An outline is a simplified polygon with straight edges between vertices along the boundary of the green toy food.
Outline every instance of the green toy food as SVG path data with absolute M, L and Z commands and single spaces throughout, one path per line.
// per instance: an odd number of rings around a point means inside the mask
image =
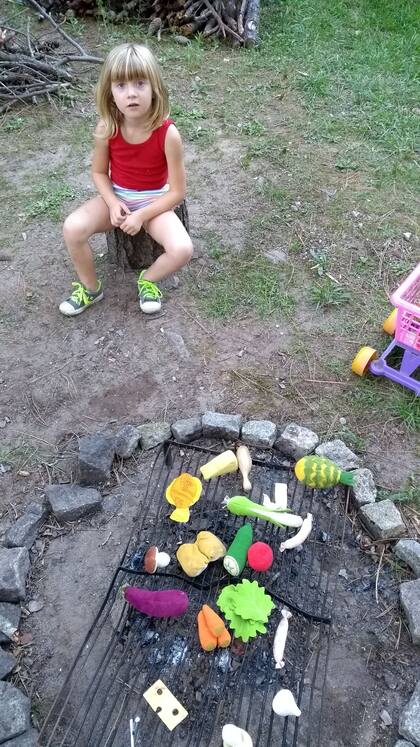
M 291 527 L 298 528 L 302 525 L 303 521 L 301 517 L 282 509 L 275 510 L 269 509 L 254 502 L 243 496 L 236 496 L 227 500 L 226 505 L 227 509 L 233 514 L 241 516 L 250 516 L 263 519 L 281 527 Z
M 248 550 L 252 543 L 252 527 L 249 523 L 245 523 L 237 532 L 233 541 L 229 547 L 223 561 L 224 567 L 229 574 L 236 577 L 242 572 L 245 566 Z
M 314 488 L 327 488 L 332 487 L 340 483 L 351 486 L 353 485 L 353 477 L 352 473 L 341 470 L 334 462 L 325 457 L 313 456 L 307 456 L 300 459 L 295 466 L 295 474 L 298 480 L 302 481 L 308 486 Z
M 227 586 L 221 592 L 216 603 L 230 623 L 230 627 L 233 631 L 235 636 L 245 642 L 254 637 L 259 633 L 266 633 L 265 625 L 271 613 L 275 606 L 271 598 L 256 581 L 243 580 L 240 584 Z

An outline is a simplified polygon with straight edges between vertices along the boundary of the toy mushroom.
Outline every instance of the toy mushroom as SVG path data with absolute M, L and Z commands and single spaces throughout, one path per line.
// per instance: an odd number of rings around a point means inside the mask
M 151 546 L 145 554 L 144 559 L 144 568 L 147 573 L 154 574 L 158 569 L 167 567 L 170 562 L 170 557 L 167 553 L 159 551 L 157 546 Z

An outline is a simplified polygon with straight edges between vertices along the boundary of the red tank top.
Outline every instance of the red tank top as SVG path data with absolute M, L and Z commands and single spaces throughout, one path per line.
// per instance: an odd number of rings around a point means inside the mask
M 112 182 L 121 187 L 138 191 L 160 189 L 167 183 L 168 172 L 167 163 L 164 147 L 168 127 L 173 124 L 173 120 L 167 118 L 161 126 L 154 130 L 145 142 L 138 144 L 131 144 L 125 141 L 119 130 L 112 138 L 108 140 L 110 163 L 110 178 Z

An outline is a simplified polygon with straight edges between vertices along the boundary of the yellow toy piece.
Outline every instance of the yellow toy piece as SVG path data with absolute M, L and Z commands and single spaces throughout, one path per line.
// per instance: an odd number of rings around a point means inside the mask
M 170 504 L 176 507 L 170 516 L 173 521 L 183 523 L 188 521 L 190 517 L 189 507 L 198 501 L 201 495 L 202 490 L 202 486 L 201 482 L 198 478 L 187 473 L 182 473 L 170 483 L 166 490 L 165 497 Z
M 397 310 L 398 309 L 394 308 L 390 315 L 386 318 L 383 324 L 383 328 L 386 333 L 390 335 L 394 335 L 396 327 L 397 319 Z
M 177 559 L 183 570 L 189 577 L 196 577 L 202 573 L 208 566 L 208 559 L 199 549 L 196 543 L 185 543 L 180 546 L 177 551 L 176 554 Z
M 200 471 L 204 479 L 206 480 L 232 472 L 238 471 L 238 462 L 236 456 L 233 451 L 227 450 L 214 458 L 204 465 L 200 467 Z
M 371 347 L 367 346 L 363 346 L 359 351 L 355 357 L 352 363 L 352 372 L 360 376 L 364 376 L 368 372 L 369 364 L 374 360 L 378 358 L 377 351 Z
M 226 547 L 219 539 L 219 538 L 209 531 L 200 531 L 197 536 L 196 543 L 201 553 L 206 556 L 209 561 L 212 562 L 225 556 L 226 552 Z

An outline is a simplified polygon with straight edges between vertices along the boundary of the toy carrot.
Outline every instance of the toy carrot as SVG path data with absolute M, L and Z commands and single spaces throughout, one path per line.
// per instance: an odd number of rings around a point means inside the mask
M 226 648 L 230 645 L 231 641 L 231 636 L 229 632 L 226 627 L 225 627 L 223 631 L 217 638 L 217 645 L 221 648 Z
M 198 632 L 200 643 L 204 651 L 210 652 L 216 648 L 217 644 L 217 637 L 212 634 L 207 625 L 205 617 L 202 610 L 197 614 Z
M 207 605 L 203 605 L 202 609 L 207 627 L 212 634 L 217 638 L 222 634 L 225 629 L 225 625 L 222 619 L 212 608 Z

